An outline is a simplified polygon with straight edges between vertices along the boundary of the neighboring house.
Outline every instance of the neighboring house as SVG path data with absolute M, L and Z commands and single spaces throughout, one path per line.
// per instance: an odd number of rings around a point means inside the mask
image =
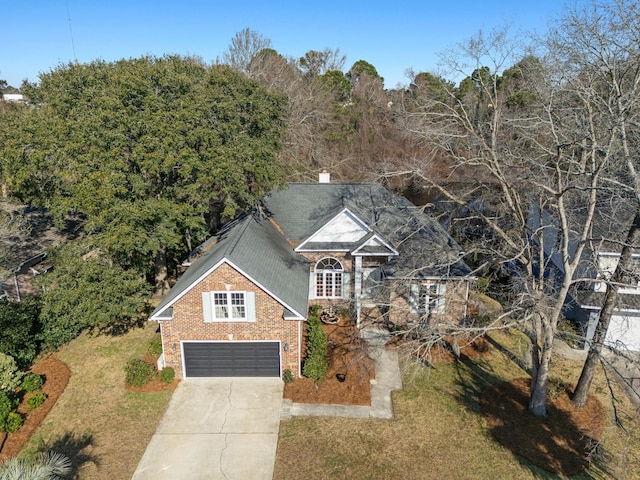
M 605 279 L 611 276 L 617 266 L 623 242 L 626 237 L 634 213 L 632 208 L 620 208 L 615 216 L 609 216 L 610 208 L 605 207 L 596 214 L 591 243 L 584 250 L 581 262 L 574 276 L 575 283 L 565 301 L 565 316 L 581 325 L 585 338 L 584 349 L 588 349 L 594 334 L 607 287 Z M 605 342 L 612 347 L 634 351 L 640 351 L 640 248 L 632 255 L 635 260 L 634 269 L 626 275 L 627 286 L 619 288 L 618 303 L 611 319 Z M 555 271 L 563 272 L 561 259 L 556 247 L 558 239 L 557 228 L 554 219 L 548 212 L 544 212 L 542 218 L 544 229 L 544 241 L 545 256 L 549 261 L 546 274 L 551 277 Z M 530 210 L 530 227 L 540 226 L 539 209 L 533 206 Z M 571 242 L 570 251 L 571 256 L 575 253 L 575 242 Z
M 174 367 L 178 377 L 225 376 L 280 376 L 286 368 L 296 376 L 301 373 L 303 329 L 309 305 L 317 304 L 329 311 L 347 308 L 358 326 L 375 321 L 409 326 L 420 318 L 436 321 L 458 322 L 466 318 L 470 269 L 461 259 L 460 248 L 437 222 L 406 199 L 394 195 L 380 185 L 351 183 L 346 184 L 330 183 L 325 172 L 320 183 L 298 183 L 270 193 L 259 207 L 232 222 L 196 250 L 189 267 L 152 314 L 149 319 L 159 321 L 163 340 L 162 366 Z
M 65 222 L 64 228 L 60 230 L 54 226 L 53 218 L 46 210 L 0 201 L 0 215 L 15 219 L 17 227 L 0 239 L 0 248 L 3 253 L 0 257 L 0 270 L 5 274 L 0 276 L 0 298 L 7 298 L 19 301 L 26 295 L 32 294 L 38 291 L 32 283 L 34 277 L 49 270 L 52 266 L 46 255 L 47 249 L 65 243 L 78 237 L 78 220 L 70 218 Z
M 25 99 L 23 94 L 11 93 L 0 93 L 1 97 L 5 102 L 12 103 L 24 103 Z

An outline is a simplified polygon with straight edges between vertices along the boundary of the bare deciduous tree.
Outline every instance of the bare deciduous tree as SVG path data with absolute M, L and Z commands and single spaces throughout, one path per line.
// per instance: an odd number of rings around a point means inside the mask
M 574 95 L 557 64 L 530 60 L 519 43 L 509 36 L 505 29 L 487 35 L 479 34 L 461 46 L 458 52 L 448 52 L 442 57 L 449 72 L 464 72 L 468 75 L 456 90 L 444 81 L 440 87 L 447 93 L 445 97 L 435 95 L 422 98 L 423 105 L 410 105 L 403 117 L 407 131 L 435 145 L 434 155 L 444 155 L 450 159 L 453 171 L 459 168 L 472 175 L 465 179 L 466 191 L 455 190 L 440 182 L 435 182 L 423 159 L 417 159 L 411 167 L 395 174 L 411 175 L 435 189 L 453 204 L 461 208 L 468 224 L 470 216 L 476 219 L 480 234 L 467 240 L 495 267 L 511 266 L 516 272 L 507 312 L 530 337 L 532 348 L 532 374 L 529 410 L 536 415 L 546 415 L 547 384 L 554 339 L 567 295 L 590 234 L 597 202 L 597 193 L 604 172 L 611 160 L 611 145 L 616 139 L 611 132 L 601 131 L 588 99 Z M 517 67 L 527 71 L 519 82 L 508 81 L 502 75 L 506 68 L 519 60 Z M 556 265 L 552 278 L 544 274 L 545 269 L 553 260 Z M 524 86 L 529 89 L 528 96 L 516 95 Z
M 271 44 L 271 40 L 265 37 L 259 33 L 248 28 L 246 28 L 236 33 L 232 39 L 227 51 L 223 53 L 223 61 L 233 68 L 243 73 L 248 74 L 251 63 L 258 53 L 265 49 L 269 48 Z
M 587 358 L 573 397 L 574 405 L 584 406 L 590 386 L 604 346 L 608 328 L 618 300 L 618 290 L 623 283 L 623 275 L 633 269 L 632 253 L 639 247 L 638 231 L 640 220 L 640 178 L 638 169 L 638 113 L 640 109 L 640 52 L 637 47 L 640 36 L 640 8 L 636 2 L 625 0 L 617 0 L 609 3 L 594 3 L 582 8 L 575 7 L 566 11 L 547 40 L 546 45 L 549 53 L 568 71 L 573 72 L 570 85 L 576 96 L 585 99 L 596 117 L 600 130 L 613 132 L 616 141 L 611 144 L 612 167 L 610 171 L 612 188 L 623 191 L 632 200 L 625 204 L 626 208 L 636 210 L 635 220 L 630 223 L 628 232 L 622 238 L 621 255 L 616 268 L 608 282 L 607 289 Z M 629 215 L 613 220 L 618 224 L 627 219 Z

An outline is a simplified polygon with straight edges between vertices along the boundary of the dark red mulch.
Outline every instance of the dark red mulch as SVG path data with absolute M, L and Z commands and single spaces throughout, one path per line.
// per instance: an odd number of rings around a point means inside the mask
M 67 386 L 71 373 L 67 366 L 53 355 L 49 355 L 34 364 L 30 372 L 43 375 L 45 379 L 41 392 L 47 394 L 45 402 L 37 408 L 28 412 L 27 400 L 30 394 L 24 395 L 17 411 L 24 416 L 24 423 L 18 431 L 8 434 L 0 432 L 0 461 L 11 458 L 19 453 L 51 410 Z

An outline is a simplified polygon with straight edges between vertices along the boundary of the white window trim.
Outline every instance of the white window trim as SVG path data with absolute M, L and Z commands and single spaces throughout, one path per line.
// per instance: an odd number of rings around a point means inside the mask
M 446 287 L 446 283 L 436 282 L 424 282 L 420 283 L 411 284 L 411 301 L 412 311 L 425 315 L 431 313 L 441 314 L 445 313 Z M 436 294 L 432 296 L 428 294 L 421 297 L 421 289 L 424 288 L 428 289 L 434 286 L 436 287 Z M 429 307 L 433 304 L 432 308 Z
M 345 278 L 346 278 L 343 264 L 337 259 L 333 257 L 324 257 L 317 262 L 314 271 L 313 279 L 314 281 L 314 297 L 320 299 L 330 299 L 343 298 L 345 290 L 344 286 Z M 318 265 L 325 260 L 331 260 L 338 264 L 341 268 L 328 269 L 318 268 Z M 327 279 L 331 279 L 332 290 L 330 295 L 326 295 Z M 321 280 L 323 295 L 318 295 L 318 278 L 321 278 Z M 337 276 L 340 281 L 335 281 Z
M 255 298 L 253 292 L 230 290 L 226 291 L 217 291 L 203 292 L 203 314 L 205 323 L 219 323 L 223 322 L 227 323 L 231 322 L 246 323 L 255 323 L 256 319 L 255 310 Z M 233 309 L 232 298 L 234 294 L 241 294 L 243 299 L 244 317 L 233 317 L 232 314 Z M 226 305 L 228 312 L 231 316 L 219 317 L 216 314 L 216 308 L 215 299 L 216 295 L 224 295 L 226 299 Z

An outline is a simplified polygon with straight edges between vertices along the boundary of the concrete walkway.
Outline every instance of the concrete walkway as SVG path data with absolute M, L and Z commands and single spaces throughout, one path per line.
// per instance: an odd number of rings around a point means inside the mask
M 279 429 L 283 384 L 282 379 L 246 378 L 217 378 L 197 379 L 182 380 L 174 393 L 168 408 L 133 476 L 132 480 L 188 480 L 206 479 L 243 480 L 272 480 Z
M 386 350 L 385 345 L 389 337 L 389 333 L 382 330 L 363 329 L 360 334 L 369 343 L 369 353 L 375 362 L 376 378 L 371 381 L 371 406 L 355 406 L 320 404 L 308 404 L 294 403 L 290 400 L 283 400 L 282 405 L 281 420 L 287 420 L 294 416 L 325 416 L 358 418 L 393 419 L 393 408 L 391 396 L 391 391 L 402 389 L 402 383 L 397 352 Z

